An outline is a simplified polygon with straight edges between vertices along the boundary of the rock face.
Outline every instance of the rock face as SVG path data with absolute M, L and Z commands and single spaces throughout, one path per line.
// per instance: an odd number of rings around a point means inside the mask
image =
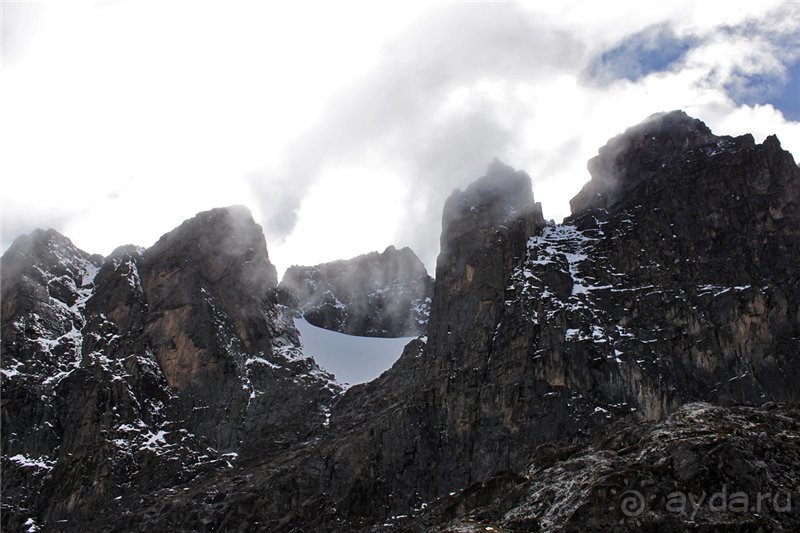
M 499 531 L 685 531 L 691 527 L 703 531 L 795 531 L 800 525 L 795 507 L 797 499 L 798 453 L 795 439 L 800 438 L 800 411 L 795 407 L 764 409 L 743 407 L 729 408 L 702 403 L 689 403 L 658 423 L 616 424 L 609 426 L 606 437 L 584 446 L 545 445 L 537 449 L 534 461 L 522 476 L 504 472 L 438 500 L 415 516 L 392 520 L 382 529 L 392 531 L 484 531 L 488 528 Z
M 406 337 L 423 333 L 427 325 L 433 288 L 433 282 L 422 263 L 410 248 L 397 249 L 391 245 L 382 253 L 373 252 L 350 259 L 312 266 L 293 266 L 287 270 L 279 287 L 290 292 L 299 311 L 312 325 L 352 335 L 379 337 Z
M 325 421 L 328 405 L 339 388 L 309 359 L 303 357 L 291 318 L 275 303 L 276 271 L 269 261 L 262 231 L 244 208 L 232 207 L 198 214 L 145 250 L 123 246 L 103 261 L 79 251 L 69 240 L 51 230 L 18 239 L 3 257 L 3 386 L 3 525 L 13 530 L 27 520 L 74 524 L 92 520 L 91 509 L 127 492 L 161 490 L 209 470 L 264 457 L 298 443 Z
M 716 137 L 702 123 L 679 112 L 656 115 L 609 142 L 589 164 L 592 179 L 572 202 L 573 214 L 559 225 L 544 222 L 527 175 L 496 162 L 480 180 L 447 200 L 427 335 L 410 343 L 397 363 L 379 378 L 341 394 L 297 352 L 296 336 L 279 304 L 257 296 L 275 286 L 260 233 L 228 232 L 241 218 L 233 211 L 199 214 L 143 253 L 124 248 L 111 256 L 92 279 L 92 259 L 74 250 L 67 274 L 49 291 L 45 254 L 23 252 L 24 239 L 3 257 L 3 522 L 13 529 L 29 518 L 51 529 L 73 529 L 126 530 L 132 521 L 141 530 L 394 530 L 398 531 L 545 530 L 683 531 L 692 524 L 712 530 L 795 530 L 800 524 L 784 500 L 800 501 L 798 458 L 800 379 L 800 278 L 794 263 L 800 254 L 800 169 L 773 136 L 757 146 L 752 137 Z M 728 490 L 725 507 L 678 508 L 675 493 L 710 496 Z M 753 498 L 770 491 L 770 508 L 729 507 L 732 492 Z M 208 247 L 186 244 L 214 234 Z M 54 315 L 30 329 L 50 306 Z M 228 468 L 223 453 L 241 453 Z M 252 236 L 240 246 L 232 234 Z M 52 356 L 44 348 L 63 344 Z M 81 359 L 68 347 L 81 345 Z

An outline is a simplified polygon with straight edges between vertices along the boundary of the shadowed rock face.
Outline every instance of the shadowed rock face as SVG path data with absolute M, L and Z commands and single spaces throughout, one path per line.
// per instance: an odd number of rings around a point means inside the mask
M 105 260 L 87 255 L 54 231 L 36 232 L 15 242 L 3 257 L 3 525 L 13 530 L 32 516 L 42 520 L 88 520 L 95 505 L 103 506 L 121 493 L 160 490 L 219 467 L 264 457 L 297 443 L 325 421 L 325 411 L 338 387 L 299 351 L 298 335 L 290 319 L 275 302 L 276 274 L 268 258 L 262 230 L 244 208 L 233 207 L 200 213 L 160 239 L 152 248 L 120 247 Z
M 433 342 L 443 342 L 449 337 L 463 338 L 472 334 L 486 336 L 487 331 L 475 331 L 479 324 L 493 328 L 502 305 L 506 281 L 512 270 L 525 257 L 527 236 L 536 233 L 544 224 L 540 204 L 534 203 L 530 179 L 524 172 L 517 172 L 496 160 L 489 168 L 486 175 L 469 186 L 466 190 L 454 192 L 445 203 L 442 223 L 441 250 L 437 263 L 437 285 L 435 302 L 432 309 L 432 322 L 438 326 L 430 331 Z
M 278 306 L 247 293 L 250 286 L 275 286 L 264 268 L 248 274 L 249 245 L 232 254 L 194 254 L 191 246 L 179 227 L 158 253 L 123 250 L 105 261 L 82 313 L 83 360 L 60 380 L 49 404 L 36 403 L 48 377 L 25 386 L 23 359 L 46 360 L 3 309 L 3 326 L 16 341 L 13 367 L 4 364 L 3 416 L 18 428 L 4 443 L 4 492 L 4 521 L 13 526 L 29 515 L 47 523 L 73 509 L 82 528 L 123 530 L 134 516 L 139 529 L 214 530 L 218 529 L 455 531 L 489 527 L 526 530 L 684 531 L 692 518 L 663 510 L 668 491 L 711 492 L 725 484 L 751 495 L 778 485 L 799 499 L 796 408 L 777 405 L 800 400 L 800 280 L 794 263 L 800 252 L 800 169 L 773 136 L 756 145 L 751 137 L 716 137 L 701 122 L 677 112 L 654 116 L 611 141 L 590 164 L 592 179 L 572 202 L 573 214 L 561 224 L 546 223 L 532 196 L 530 178 L 497 162 L 468 189 L 454 192 L 444 208 L 442 240 L 427 336 L 409 343 L 396 365 L 377 379 L 337 395 L 325 420 L 332 388 L 305 360 L 278 357 L 292 350 L 297 338 Z M 142 452 L 129 461 L 90 461 L 122 436 L 113 406 L 130 421 L 140 417 L 152 436 L 139 439 L 159 451 L 159 415 L 147 406 L 161 401 L 194 435 L 172 456 Z M 707 510 L 697 521 L 706 527 L 797 528 L 796 516 L 776 512 L 732 514 Z M 185 468 L 213 443 L 238 442 L 244 458 L 230 468 L 221 461 Z M 628 516 L 620 510 L 619 494 L 629 488 L 641 491 L 651 512 Z M 80 469 L 53 449 L 61 442 L 62 450 L 92 442 Z M 24 430 L 9 405 L 41 424 L 59 424 L 59 431 Z M 16 454 L 43 454 L 42 467 L 24 466 Z M 267 360 L 242 374 L 242 358 Z M 256 398 L 237 393 L 248 375 Z M 209 299 L 183 289 L 186 283 L 209 292 Z M 136 265 L 143 288 L 138 291 L 132 266 Z M 53 489 L 52 480 L 62 481 L 69 489 Z M 65 314 L 59 330 L 71 332 Z M 235 339 L 228 358 L 225 339 Z
M 29 235 L 18 238 L 0 260 L 2 311 L 2 440 L 4 457 L 23 453 L 31 457 L 43 456 L 59 442 L 47 429 L 55 422 L 51 406 L 39 400 L 43 388 L 52 394 L 57 380 L 81 359 L 81 339 L 79 333 L 86 323 L 83 310 L 91 290 L 91 282 L 103 259 L 80 251 L 65 237 L 52 230 L 38 230 Z M 4 481 L 10 477 L 8 470 L 4 469 Z
M 588 204 L 560 225 L 545 225 L 518 175 L 504 168 L 501 190 L 512 194 L 481 193 L 494 170 L 467 191 L 455 193 L 447 202 L 427 346 L 410 348 L 390 372 L 362 388 L 353 388 L 335 407 L 331 421 L 338 478 L 330 490 L 341 516 L 397 514 L 505 471 L 522 476 L 540 446 L 552 441 L 580 443 L 592 435 L 602 435 L 613 422 L 632 424 L 662 419 L 687 401 L 760 404 L 766 400 L 798 401 L 798 280 L 790 265 L 798 246 L 798 168 L 772 137 L 759 146 L 746 139 L 715 138 L 713 147 L 675 142 L 680 155 L 646 175 L 621 173 L 606 193 L 615 203 Z M 712 138 L 703 124 L 680 114 L 672 114 L 665 120 L 685 136 Z M 639 155 L 635 152 L 617 152 L 617 161 L 636 166 Z M 638 129 L 625 142 L 635 147 Z M 368 405 L 371 418 L 360 415 Z M 765 268 L 765 252 L 773 268 Z
M 570 202 L 573 214 L 584 210 L 588 207 L 613 208 L 618 202 L 636 199 L 632 189 L 638 186 L 645 186 L 666 167 L 684 162 L 686 154 L 699 149 L 706 149 L 707 154 L 721 148 L 720 141 L 729 142 L 731 137 L 720 138 L 714 135 L 704 123 L 687 115 L 680 110 L 667 113 L 658 113 L 610 140 L 587 165 L 592 178 Z M 749 142 L 753 144 L 752 135 Z
M 350 259 L 311 266 L 292 266 L 285 273 L 280 288 L 288 292 L 293 305 L 312 325 L 352 335 L 379 337 L 400 337 L 416 335 L 425 332 L 430 310 L 433 282 L 422 263 L 410 248 L 397 249 L 391 246 L 381 253 L 373 252 Z
M 268 296 L 277 284 L 275 269 L 269 262 L 264 236 L 246 209 L 235 207 L 200 213 L 160 239 L 154 246 L 142 254 L 139 269 L 144 300 L 148 303 L 148 315 L 145 319 L 143 332 L 165 377 L 168 386 L 190 399 L 180 416 L 196 419 L 204 434 L 215 437 L 214 447 L 227 451 L 236 450 L 242 437 L 239 426 L 247 407 L 250 393 L 246 383 L 248 354 L 270 354 L 273 350 L 269 322 L 264 318 L 269 309 Z M 201 418 L 193 413 L 207 411 Z
M 800 525 L 794 504 L 798 495 L 796 482 L 788 481 L 800 475 L 796 440 L 800 435 L 800 411 L 791 407 L 761 409 L 750 407 L 729 408 L 701 403 L 686 404 L 659 423 L 612 424 L 604 437 L 580 447 L 549 444 L 537 449 L 532 463 L 523 476 L 504 472 L 437 500 L 416 516 L 389 521 L 382 529 L 390 531 L 480 531 L 490 527 L 498 531 L 657 531 L 680 532 L 692 528 L 711 531 L 795 531 Z

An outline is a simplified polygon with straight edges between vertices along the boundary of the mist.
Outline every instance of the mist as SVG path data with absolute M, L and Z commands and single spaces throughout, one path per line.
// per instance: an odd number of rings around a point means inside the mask
M 643 11 L 634 4 L 594 7 L 584 3 L 545 4 L 342 5 L 237 4 L 221 12 L 214 4 L 55 3 L 3 5 L 3 82 L 0 87 L 0 171 L 3 178 L 2 247 L 37 227 L 53 227 L 85 250 L 106 255 L 123 242 L 149 247 L 163 232 L 198 213 L 222 205 L 245 204 L 265 230 L 270 257 L 280 274 L 292 264 L 312 265 L 396 246 L 411 246 L 431 273 L 435 268 L 443 204 L 452 191 L 478 179 L 495 158 L 529 174 L 546 218 L 559 220 L 569 214 L 569 201 L 590 178 L 585 165 L 609 139 L 656 112 L 682 108 L 724 136 L 752 132 L 757 142 L 775 132 L 786 149 L 800 154 L 800 124 L 783 113 L 800 59 L 799 5 L 791 4 L 740 5 L 721 10 L 702 4 L 659 5 Z
M 313 325 L 338 332 L 361 336 L 388 337 L 402 337 L 425 333 L 434 283 L 419 259 L 410 248 L 397 249 L 391 246 L 381 253 L 373 252 L 345 260 L 339 260 L 313 266 L 292 266 L 286 271 L 280 286 L 291 292 L 294 306 Z
M 527 118 L 510 113 L 493 80 L 503 79 L 502 85 L 556 76 L 582 56 L 585 48 L 568 33 L 540 25 L 535 16 L 512 5 L 446 5 L 419 19 L 406 33 L 384 46 L 378 67 L 334 96 L 326 106 L 327 111 L 311 132 L 294 141 L 276 173 L 250 176 L 263 216 L 263 226 L 270 242 L 279 242 L 294 230 L 300 205 L 308 190 L 331 166 L 351 167 L 380 165 L 398 175 L 403 184 L 403 209 L 387 235 L 385 244 L 410 245 L 431 271 L 436 258 L 443 202 L 455 188 L 462 187 L 483 174 L 488 164 L 496 157 L 514 159 L 512 151 Z M 378 197 L 370 196 L 359 201 L 380 204 L 398 202 L 397 196 Z
M 450 193 L 484 175 L 490 162 L 496 158 L 531 175 L 535 198 L 542 203 L 545 217 L 558 220 L 570 215 L 569 202 L 590 178 L 585 165 L 609 139 L 656 112 L 681 108 L 709 123 L 718 134 L 737 134 L 749 130 L 765 137 L 771 129 L 784 131 L 785 146 L 800 142 L 799 128 L 763 106 L 731 118 L 735 103 L 716 88 L 725 84 L 696 73 L 705 85 L 693 95 L 687 72 L 709 59 L 702 55 L 703 47 L 719 47 L 723 34 L 736 37 L 749 28 L 774 21 L 775 14 L 733 25 L 688 33 L 670 18 L 667 23 L 633 16 L 629 33 L 597 50 L 584 33 L 568 31 L 541 14 L 517 5 L 459 5 L 442 6 L 417 18 L 407 30 L 385 45 L 375 68 L 334 95 L 325 105 L 326 110 L 313 129 L 293 141 L 275 173 L 264 172 L 250 177 L 264 217 L 262 221 L 280 270 L 290 263 L 310 264 L 380 249 L 388 245 L 410 246 L 433 273 L 438 252 L 442 207 Z M 365 203 L 373 207 L 361 221 L 348 219 L 347 212 L 365 211 Z M 774 28 L 771 49 L 787 32 Z M 348 186 L 347 177 L 355 175 L 371 176 Z M 326 201 L 313 202 L 318 190 L 324 192 Z

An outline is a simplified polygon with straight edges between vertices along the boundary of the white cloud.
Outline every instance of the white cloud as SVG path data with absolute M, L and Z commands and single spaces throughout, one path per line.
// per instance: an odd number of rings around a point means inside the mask
M 530 173 L 546 216 L 558 219 L 568 214 L 568 201 L 589 177 L 584 165 L 606 140 L 654 112 L 681 108 L 707 122 L 717 134 L 753 133 L 757 140 L 776 132 L 786 148 L 800 155 L 800 124 L 786 120 L 773 107 L 736 105 L 741 92 L 769 90 L 751 82 L 755 74 L 779 84 L 788 64 L 798 60 L 797 4 L 714 3 L 600 4 L 452 4 L 435 6 L 365 3 L 228 3 L 223 11 L 217 3 L 49 3 L 33 16 L 3 6 L 4 27 L 15 27 L 7 40 L 0 90 L 0 173 L 3 177 L 3 237 L 7 239 L 36 225 L 53 225 L 89 251 L 105 253 L 126 242 L 148 245 L 164 232 L 201 209 L 235 203 L 248 204 L 266 228 L 271 256 L 281 270 L 293 263 L 315 263 L 359 254 L 391 244 L 412 246 L 431 269 L 438 249 L 440 209 L 448 193 L 480 176 L 494 155 Z M 654 25 L 664 25 L 680 39 L 694 38 L 695 47 L 666 71 L 600 84 L 586 81 L 586 68 L 601 52 Z
M 313 6 L 314 16 L 309 16 L 308 6 L 289 3 L 229 3 L 221 10 L 218 3 L 182 2 L 50 2 L 36 5 L 38 17 L 29 16 L 22 4 L 2 4 L 5 25 L 17 28 L 20 35 L 33 35 L 5 54 L 0 90 L 0 175 L 4 176 L 3 203 L 6 241 L 19 231 L 56 222 L 52 217 L 27 217 L 30 209 L 70 213 L 56 225 L 85 249 L 106 253 L 122 242 L 150 243 L 174 224 L 200 210 L 229 203 L 245 203 L 258 211 L 259 203 L 251 200 L 246 175 L 273 163 L 288 141 L 310 127 L 324 111 L 324 103 L 332 93 L 374 64 L 382 42 L 401 29 L 419 8 L 386 10 L 363 4 Z M 357 23 L 357 13 L 369 17 L 370 25 Z
M 297 225 L 282 246 L 271 247 L 270 258 L 274 263 L 287 266 L 315 264 L 319 257 L 345 259 L 373 250 L 383 251 L 391 242 L 403 213 L 407 192 L 406 182 L 400 177 L 375 169 L 337 167 L 329 171 L 323 170 L 300 205 Z

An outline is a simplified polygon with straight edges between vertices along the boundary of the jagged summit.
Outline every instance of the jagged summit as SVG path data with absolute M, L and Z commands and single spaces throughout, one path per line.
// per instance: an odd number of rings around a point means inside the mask
M 277 273 L 269 258 L 264 234 L 260 225 L 255 222 L 250 212 L 246 207 L 236 205 L 202 212 L 185 221 L 175 229 L 161 237 L 145 254 L 145 261 L 170 261 L 176 265 L 185 264 L 200 269 L 207 278 L 213 281 L 221 279 L 232 272 L 241 272 L 243 285 L 253 287 L 254 283 L 261 291 L 277 285 Z
M 488 165 L 485 175 L 468 185 L 464 191 L 466 196 L 475 198 L 480 197 L 481 202 L 491 201 L 496 197 L 501 197 L 513 204 L 524 205 L 532 200 L 532 190 L 530 177 L 523 171 L 519 171 L 496 158 Z M 521 193 L 521 198 L 514 200 Z
M 21 235 L 17 237 L 9 248 L 9 250 L 16 248 L 27 247 L 29 248 L 31 244 L 58 246 L 74 246 L 69 238 L 52 228 L 45 229 L 41 228 L 37 228 L 28 234 Z
M 602 154 L 611 151 L 625 139 L 635 143 L 640 139 L 648 141 L 648 148 L 656 152 L 675 154 L 682 151 L 687 151 L 712 141 L 716 138 L 708 126 L 702 121 L 689 115 L 680 109 L 671 111 L 655 113 L 646 118 L 642 122 L 627 129 L 624 133 L 613 138 L 603 147 L 598 151 Z
M 246 244 L 258 244 L 265 239 L 256 237 L 261 228 L 255 221 L 249 209 L 242 205 L 232 205 L 225 207 L 220 207 L 200 212 L 187 219 L 171 231 L 165 234 L 157 241 L 155 246 L 182 238 L 197 238 L 202 240 L 202 245 L 229 244 L 236 242 L 252 241 Z M 226 243 L 226 239 L 232 241 Z
M 666 163 L 681 154 L 717 141 L 718 137 L 714 135 L 705 123 L 698 119 L 691 117 L 681 110 L 653 114 L 640 123 L 625 130 L 625 132 L 609 140 L 607 144 L 600 148 L 597 156 L 588 162 L 591 175 L 603 175 L 603 172 L 619 172 L 620 166 L 614 166 L 619 157 L 625 157 L 625 152 L 634 151 L 641 156 L 657 157 L 661 163 Z
M 465 251 L 476 247 L 484 241 L 495 240 L 495 232 L 509 231 L 510 227 L 518 228 L 524 233 L 533 234 L 538 226 L 544 223 L 541 211 L 541 204 L 534 201 L 531 179 L 526 172 L 516 170 L 496 159 L 489 166 L 485 175 L 479 178 L 463 190 L 455 190 L 445 202 L 442 218 L 441 250 L 437 265 L 437 273 L 436 280 L 440 279 L 440 268 L 447 267 L 442 274 L 447 275 L 447 270 L 454 268 L 460 272 L 466 269 L 463 257 L 450 257 L 454 254 L 462 255 Z
M 116 258 L 121 258 L 128 257 L 134 255 L 140 255 L 144 253 L 146 249 L 143 247 L 131 244 L 127 244 L 116 247 L 108 256 L 107 259 Z
M 798 516 L 773 507 L 733 514 L 709 505 L 694 516 L 663 508 L 667 491 L 695 495 L 735 489 L 754 497 L 766 490 L 800 494 L 795 442 L 800 438 L 800 374 L 800 280 L 795 260 L 800 254 L 800 169 L 773 136 L 757 146 L 751 137 L 715 137 L 697 120 L 676 112 L 658 115 L 609 142 L 591 165 L 594 177 L 573 203 L 573 215 L 561 224 L 545 224 L 526 175 L 495 162 L 475 184 L 453 193 L 445 207 L 436 281 L 427 333 L 409 343 L 395 365 L 374 380 L 342 391 L 308 359 L 300 358 L 298 336 L 271 280 L 264 241 L 251 217 L 224 209 L 199 214 L 141 253 L 133 249 L 106 260 L 96 276 L 85 259 L 71 277 L 37 265 L 16 289 L 15 306 L 3 301 L 2 417 L 3 529 L 18 530 L 33 524 L 45 530 L 171 530 L 387 531 L 540 530 L 685 531 L 687 527 L 799 530 Z M 628 490 L 638 491 L 648 509 L 631 517 L 621 499 Z M 389 249 L 362 257 L 398 256 L 403 250 Z
M 382 253 L 373 252 L 345 260 L 334 261 L 313 266 L 292 266 L 285 272 L 280 288 L 290 293 L 293 307 L 313 325 L 334 331 L 361 336 L 388 337 L 401 337 L 419 334 L 425 331 L 428 319 L 433 283 L 423 264 L 413 251 L 407 247 L 399 249 L 389 245 Z
M 263 234 L 246 209 L 235 207 L 202 212 L 167 234 L 149 249 L 123 245 L 102 262 L 82 251 L 57 232 L 40 230 L 17 240 L 2 258 L 2 377 L 3 529 L 20 530 L 35 499 L 47 503 L 49 519 L 77 520 L 73 510 L 123 497 L 131 485 L 144 488 L 166 486 L 222 465 L 230 469 L 237 458 L 260 457 L 296 443 L 325 421 L 325 412 L 339 386 L 302 353 L 294 324 L 274 302 L 275 270 L 268 258 Z M 88 486 L 82 481 L 95 472 L 104 472 Z M 27 487 L 20 493 L 9 487 Z
M 24 264 L 29 264 L 59 262 L 66 263 L 74 256 L 83 258 L 98 266 L 102 263 L 103 257 L 98 254 L 88 254 L 74 245 L 70 239 L 53 228 L 45 229 L 38 228 L 28 234 L 21 235 L 17 237 L 3 255 L 3 268 L 8 270 L 6 276 Z
M 36 302 L 49 304 L 51 296 L 68 307 L 74 305 L 82 293 L 88 290 L 95 274 L 103 261 L 102 256 L 88 254 L 74 245 L 70 239 L 52 228 L 46 230 L 38 229 L 29 234 L 18 237 L 0 259 L 0 271 L 2 275 L 0 286 L 0 292 L 4 316 L 9 316 L 25 309 L 32 309 L 36 307 Z M 44 310 L 40 316 L 48 322 L 48 328 L 70 331 L 71 320 L 62 320 L 54 310 Z M 14 337 L 9 331 L 4 330 L 4 342 Z
M 748 134 L 736 137 L 714 135 L 702 121 L 691 117 L 681 110 L 653 115 L 610 140 L 587 165 L 592 178 L 570 202 L 573 215 L 578 215 L 588 209 L 600 209 L 613 210 L 636 204 L 642 195 L 653 197 L 656 192 L 667 195 L 670 188 L 684 186 L 687 182 L 693 183 L 700 195 L 710 184 L 700 182 L 704 169 L 719 166 L 707 164 L 710 157 L 736 164 L 749 164 L 742 160 L 755 150 L 773 150 L 780 145 L 776 138 L 769 138 L 761 145 L 756 145 L 752 136 Z
M 476 223 L 487 225 L 493 225 L 518 216 L 536 208 L 534 203 L 531 179 L 525 172 L 516 170 L 496 158 L 488 167 L 485 175 L 472 183 L 463 190 L 456 189 L 446 201 L 443 212 L 443 234 L 448 232 L 450 224 L 454 221 L 470 218 Z

